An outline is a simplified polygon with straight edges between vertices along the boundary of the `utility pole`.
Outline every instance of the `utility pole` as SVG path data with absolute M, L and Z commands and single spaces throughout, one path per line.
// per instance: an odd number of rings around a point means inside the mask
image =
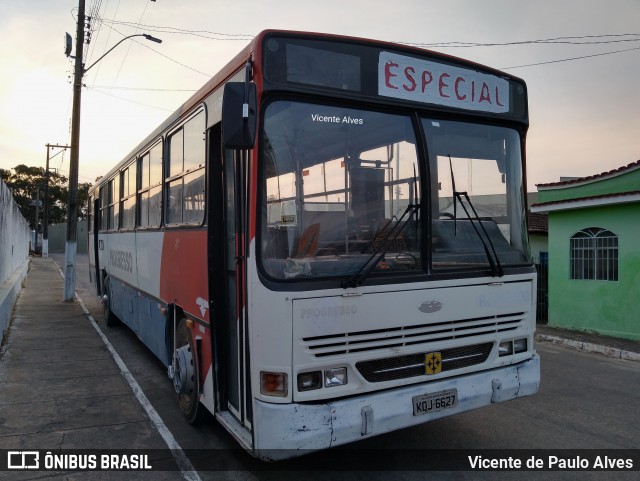
M 72 122 L 71 135 L 71 153 L 69 177 L 68 206 L 67 227 L 65 249 L 65 279 L 63 301 L 72 301 L 75 295 L 76 275 L 77 229 L 77 204 L 79 157 L 80 122 L 81 104 L 81 91 L 84 66 L 83 61 L 85 17 L 85 0 L 79 0 L 76 41 L 74 77 L 73 84 Z
M 34 203 L 35 209 L 35 223 L 34 221 L 35 227 L 35 242 L 34 251 L 37 255 L 38 251 L 38 245 L 39 223 L 39 210 L 41 202 L 40 199 L 40 187 L 39 183 L 36 187 L 36 199 Z
M 67 226 L 65 253 L 65 268 L 64 301 L 72 301 L 75 295 L 76 275 L 77 229 L 77 222 L 78 210 L 77 206 L 78 188 L 79 150 L 81 103 L 82 76 L 97 63 L 124 41 L 133 37 L 143 37 L 148 40 L 158 43 L 163 41 L 148 34 L 136 34 L 127 36 L 118 42 L 104 54 L 85 69 L 83 57 L 85 19 L 85 0 L 79 0 L 74 71 L 73 90 L 72 124 L 71 129 L 71 154 L 69 176 L 69 184 Z
M 51 148 L 59 148 L 63 149 L 61 152 L 71 147 L 67 145 L 46 144 L 47 152 L 45 176 L 44 199 L 43 242 L 42 240 L 42 257 L 48 257 L 48 234 L 49 212 L 49 173 L 50 151 Z

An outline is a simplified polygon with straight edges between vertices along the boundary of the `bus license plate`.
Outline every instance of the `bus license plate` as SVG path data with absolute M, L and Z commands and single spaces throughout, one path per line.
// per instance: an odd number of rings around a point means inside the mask
M 413 415 L 421 415 L 439 411 L 457 406 L 458 402 L 457 389 L 452 389 L 441 392 L 417 396 L 413 396 Z

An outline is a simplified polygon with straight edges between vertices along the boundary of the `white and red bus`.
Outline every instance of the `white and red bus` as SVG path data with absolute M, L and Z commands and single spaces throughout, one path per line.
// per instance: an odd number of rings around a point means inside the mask
M 524 140 L 528 126 L 527 92 L 523 80 L 483 66 L 437 53 L 395 44 L 339 36 L 266 30 L 98 182 L 90 193 L 91 229 L 89 245 L 92 281 L 103 301 L 107 325 L 124 322 L 165 365 L 176 389 L 180 409 L 191 423 L 209 411 L 252 455 L 270 459 L 335 446 L 538 392 L 539 360 L 534 347 L 536 274 L 529 251 L 526 220 Z

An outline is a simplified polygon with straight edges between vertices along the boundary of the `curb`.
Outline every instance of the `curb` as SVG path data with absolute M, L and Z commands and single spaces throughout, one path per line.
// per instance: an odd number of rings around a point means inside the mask
M 27 257 L 22 264 L 13 272 L 9 278 L 0 283 L 0 346 L 3 346 L 0 350 L 0 357 L 6 348 L 5 342 L 7 344 L 13 310 L 19 295 L 22 288 L 22 284 L 26 278 L 28 273 L 31 259 Z
M 640 353 L 620 349 L 587 342 L 572 340 L 556 336 L 544 334 L 536 334 L 536 341 L 550 342 L 550 343 L 582 351 L 599 353 L 611 358 L 613 358 L 640 362 Z

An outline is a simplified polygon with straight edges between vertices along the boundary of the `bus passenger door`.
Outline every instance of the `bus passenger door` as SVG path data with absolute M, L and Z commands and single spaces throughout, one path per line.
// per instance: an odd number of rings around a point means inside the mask
M 211 293 L 210 297 L 213 301 L 215 346 L 215 357 L 219 378 L 217 382 L 217 398 L 221 409 L 229 411 L 246 428 L 251 429 L 249 384 L 246 342 L 246 276 L 244 246 L 246 228 L 245 215 L 245 176 L 241 161 L 241 152 L 232 150 L 221 150 L 220 125 L 213 127 L 210 133 L 210 175 L 212 186 L 210 190 L 212 198 L 209 222 L 209 256 Z
M 89 257 L 90 269 L 94 266 L 95 272 L 94 271 L 95 279 L 96 295 L 101 296 L 102 294 L 102 281 L 100 273 L 99 250 L 99 236 L 101 213 L 100 207 L 101 203 L 100 197 L 94 200 L 93 207 L 93 216 L 92 220 L 93 224 L 92 228 L 93 236 L 89 240 L 90 253 Z

